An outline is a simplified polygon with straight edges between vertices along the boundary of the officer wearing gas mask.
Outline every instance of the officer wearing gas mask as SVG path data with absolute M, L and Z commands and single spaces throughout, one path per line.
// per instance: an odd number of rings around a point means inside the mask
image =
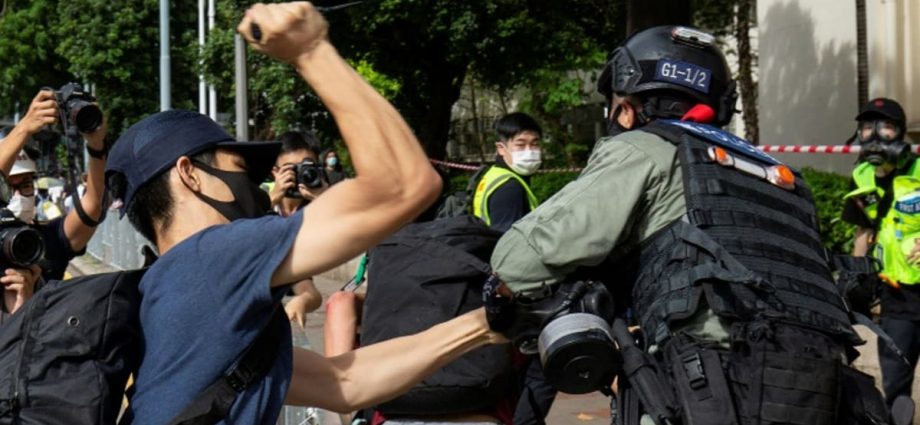
M 506 333 L 519 349 L 540 353 L 548 379 L 564 392 L 602 391 L 618 376 L 616 423 L 695 424 L 783 423 L 820 424 L 889 422 L 888 412 L 871 379 L 848 366 L 853 345 L 861 342 L 851 327 L 847 307 L 835 288 L 817 228 L 816 213 L 809 189 L 798 173 L 721 128 L 730 121 L 737 96 L 729 67 L 711 35 L 691 28 L 662 26 L 635 33 L 617 48 L 597 84 L 609 102 L 609 136 L 598 141 L 582 175 L 513 226 L 500 240 L 490 261 L 496 276 L 485 284 L 484 299 L 492 328 Z M 638 334 L 626 330 L 630 320 L 639 328 Z
M 900 395 L 910 396 L 913 380 L 913 371 L 920 356 L 920 276 L 918 238 L 920 234 L 920 198 L 920 169 L 908 143 L 904 141 L 906 120 L 903 109 L 895 100 L 879 98 L 867 103 L 856 117 L 858 123 L 856 137 L 860 145 L 860 161 L 852 173 L 855 189 L 846 195 L 842 219 L 857 226 L 857 234 L 854 244 L 854 256 L 870 255 L 880 261 L 882 280 L 888 283 L 881 288 L 881 326 L 908 359 L 909 365 L 885 344 L 879 344 L 879 354 L 885 395 L 889 404 Z

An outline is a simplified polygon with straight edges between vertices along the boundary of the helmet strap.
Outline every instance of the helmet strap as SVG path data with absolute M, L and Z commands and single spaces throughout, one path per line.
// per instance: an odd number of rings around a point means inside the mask
M 641 107 L 642 113 L 637 113 L 642 124 L 647 124 L 652 118 L 675 119 L 680 119 L 697 103 L 675 98 L 668 96 L 656 96 L 646 97 Z

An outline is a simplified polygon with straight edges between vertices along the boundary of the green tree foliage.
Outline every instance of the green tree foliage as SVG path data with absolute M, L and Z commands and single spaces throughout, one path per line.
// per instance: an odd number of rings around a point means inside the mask
M 452 108 L 468 75 L 502 94 L 525 90 L 524 107 L 545 122 L 550 137 L 560 141 L 561 156 L 571 165 L 583 160 L 591 145 L 568 139 L 560 114 L 589 100 L 595 76 L 613 47 L 624 37 L 626 0 L 573 0 L 561 3 L 530 0 L 488 0 L 477 2 L 460 2 L 449 0 L 368 0 L 356 6 L 328 13 L 333 42 L 366 78 L 397 105 L 433 157 L 443 157 Z M 158 5 L 156 0 L 5 0 L 0 25 L 0 111 L 10 111 L 18 100 L 21 111 L 40 86 L 59 86 L 69 80 L 93 83 L 102 105 L 112 114 L 114 134 L 139 118 L 158 109 Z M 250 53 L 250 100 L 256 137 L 267 138 L 288 129 L 311 128 L 330 138 L 337 138 L 333 123 L 316 97 L 290 67 Z M 197 40 L 197 3 L 191 0 L 177 0 L 171 2 L 172 107 L 193 108 L 196 102 L 199 59 Z M 204 69 L 219 93 L 221 109 L 230 112 L 233 99 L 233 35 L 236 24 L 252 0 L 218 0 L 217 24 L 203 53 Z M 695 0 L 693 9 L 722 27 L 725 7 L 736 0 Z M 319 0 L 319 6 L 337 5 L 341 0 Z
M 855 226 L 845 222 L 840 219 L 843 208 L 843 198 L 850 190 L 850 178 L 838 174 L 823 172 L 808 168 L 804 168 L 802 173 L 812 192 L 817 209 L 821 238 L 827 248 L 836 253 L 852 253 L 853 241 L 855 234 Z
M 40 88 L 44 86 L 59 86 L 74 78 L 68 72 L 68 62 L 55 52 L 58 44 L 55 28 L 57 23 L 56 10 L 57 1 L 48 0 L 6 0 L 0 14 L 0 116 L 12 114 L 18 102 L 20 111 L 24 110 Z
M 4 114 L 12 111 L 15 102 L 19 102 L 20 111 L 24 110 L 37 91 L 46 86 L 57 88 L 69 81 L 92 83 L 99 102 L 109 114 L 111 134 L 116 136 L 126 127 L 146 115 L 159 110 L 159 17 L 157 0 L 36 0 L 32 1 L 8 1 L 0 22 L 0 109 Z M 197 97 L 197 2 L 190 0 L 171 1 L 171 32 L 172 106 L 176 108 L 192 108 Z
M 480 2 L 401 0 L 369 0 L 359 5 L 327 14 L 334 44 L 370 82 L 392 100 L 414 130 L 431 156 L 443 158 L 453 106 L 468 75 L 474 75 L 487 85 L 505 92 L 523 86 L 540 85 L 539 107 L 554 111 L 585 100 L 580 80 L 565 74 L 572 69 L 595 68 L 603 62 L 609 37 L 607 31 L 614 28 L 617 6 L 623 0 L 582 0 L 552 3 L 522 0 L 491 0 Z M 328 137 L 335 137 L 334 127 L 315 97 L 289 67 L 272 63 L 260 55 L 250 55 L 250 100 L 258 134 L 267 135 L 301 126 L 315 129 Z M 232 42 L 233 28 L 250 1 L 223 0 L 218 3 L 220 24 L 205 49 L 205 66 L 210 79 L 221 93 L 232 93 Z M 317 2 L 322 6 L 342 2 Z M 559 78 L 567 79 L 559 85 Z
M 70 62 L 69 70 L 83 81 L 92 81 L 99 103 L 110 113 L 112 129 L 117 133 L 142 117 L 159 110 L 159 9 L 157 0 L 67 0 L 58 3 L 57 12 L 59 21 L 55 29 L 59 43 L 56 51 Z M 197 80 L 194 70 L 196 60 L 197 26 L 197 2 L 190 0 L 170 1 L 172 92 L 172 108 L 193 108 L 197 97 Z

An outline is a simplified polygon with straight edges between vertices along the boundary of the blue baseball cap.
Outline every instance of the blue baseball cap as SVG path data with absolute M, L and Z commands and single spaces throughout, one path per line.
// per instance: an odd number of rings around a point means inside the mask
M 106 162 L 106 177 L 108 189 L 115 198 L 122 201 L 121 213 L 125 212 L 137 190 L 152 179 L 172 168 L 181 156 L 191 156 L 213 148 L 227 149 L 238 153 L 245 158 L 248 172 L 252 181 L 258 184 L 265 180 L 275 162 L 281 147 L 280 142 L 259 142 L 237 141 L 211 119 L 195 111 L 181 110 L 168 110 L 151 115 L 131 126 L 112 146 Z

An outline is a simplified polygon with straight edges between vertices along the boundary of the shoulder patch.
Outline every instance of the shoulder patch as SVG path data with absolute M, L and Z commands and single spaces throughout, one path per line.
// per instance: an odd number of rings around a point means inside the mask
M 697 136 L 715 144 L 758 160 L 774 165 L 782 163 L 769 155 L 765 154 L 747 141 L 739 137 L 715 127 L 707 125 L 685 121 L 673 120 L 660 120 L 664 123 L 677 126 Z

